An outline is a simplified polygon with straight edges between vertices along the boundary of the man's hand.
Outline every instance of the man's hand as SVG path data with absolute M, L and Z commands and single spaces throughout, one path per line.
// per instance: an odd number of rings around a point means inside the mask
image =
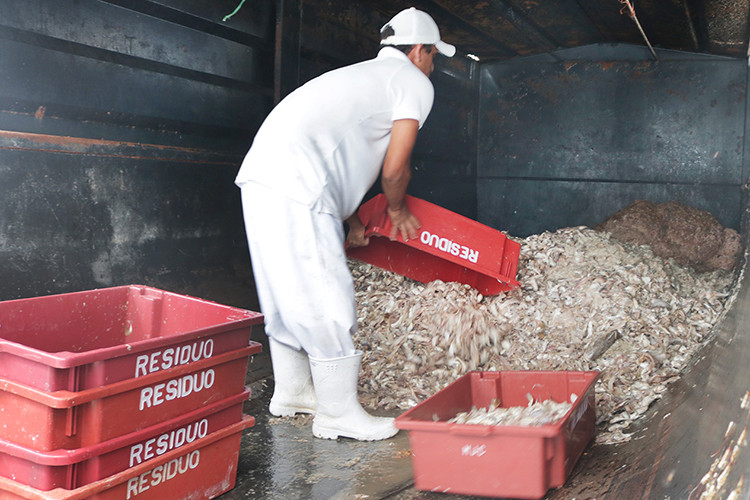
M 388 214 L 392 224 L 390 238 L 395 239 L 400 233 L 404 241 L 418 237 L 419 220 L 411 213 L 406 204 L 406 191 L 411 177 L 410 158 L 418 134 L 419 124 L 417 120 L 409 119 L 395 120 L 391 132 L 391 138 L 383 166 L 381 179 L 383 190 L 388 203 Z
M 391 240 L 395 240 L 400 233 L 404 241 L 407 241 L 418 237 L 418 230 L 421 226 L 421 224 L 417 217 L 411 213 L 405 204 L 400 209 L 394 209 L 388 208 L 387 211 L 392 224 L 390 235 Z
M 346 241 L 346 245 L 352 247 L 358 247 L 367 246 L 369 243 L 369 238 L 365 234 L 365 228 L 358 215 L 356 213 L 349 217 L 346 221 L 349 227 L 349 230 Z

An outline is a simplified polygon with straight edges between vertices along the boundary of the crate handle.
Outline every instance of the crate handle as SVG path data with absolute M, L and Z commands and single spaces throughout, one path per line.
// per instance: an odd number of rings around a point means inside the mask
M 73 406 L 66 409 L 66 422 L 65 426 L 66 432 L 66 436 L 70 437 L 74 436 L 77 432 L 77 417 L 79 412 L 77 406 Z

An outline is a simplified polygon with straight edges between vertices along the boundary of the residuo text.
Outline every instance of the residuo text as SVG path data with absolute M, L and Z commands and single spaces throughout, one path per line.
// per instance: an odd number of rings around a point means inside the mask
M 470 248 L 453 241 L 447 238 L 423 230 L 420 235 L 420 242 L 424 244 L 473 263 L 477 263 L 479 255 L 479 251 Z
M 145 354 L 139 355 L 136 359 L 135 372 L 135 378 L 159 371 L 209 358 L 214 354 L 214 343 L 213 339 L 205 339 L 174 348 L 169 348 L 162 351 L 155 351 L 149 354 Z
M 130 499 L 152 488 L 158 486 L 176 478 L 198 467 L 200 463 L 200 450 L 195 450 L 187 454 L 178 458 L 174 459 L 147 472 L 128 480 L 126 498 Z

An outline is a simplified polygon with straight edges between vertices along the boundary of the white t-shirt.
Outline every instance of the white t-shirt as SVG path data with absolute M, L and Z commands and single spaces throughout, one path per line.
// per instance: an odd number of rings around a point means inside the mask
M 383 47 L 376 58 L 328 72 L 310 81 L 290 94 L 273 109 L 260 128 L 236 178 L 237 186 L 251 181 L 263 184 L 291 199 L 305 204 L 315 210 L 332 214 L 344 219 L 354 213 L 366 193 L 378 177 L 388 145 L 393 121 L 401 119 L 416 119 L 421 129 L 431 109 L 434 97 L 434 89 L 429 79 L 400 51 L 391 47 Z

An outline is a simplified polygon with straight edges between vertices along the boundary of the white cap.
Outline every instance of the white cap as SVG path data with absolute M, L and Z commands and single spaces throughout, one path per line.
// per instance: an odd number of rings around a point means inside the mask
M 455 54 L 456 50 L 454 46 L 441 41 L 438 26 L 429 14 L 412 7 L 402 11 L 397 14 L 385 25 L 381 28 L 381 32 L 389 26 L 394 30 L 395 34 L 388 37 L 381 41 L 381 45 L 411 45 L 420 44 L 435 45 L 439 52 L 447 57 L 451 57 Z

